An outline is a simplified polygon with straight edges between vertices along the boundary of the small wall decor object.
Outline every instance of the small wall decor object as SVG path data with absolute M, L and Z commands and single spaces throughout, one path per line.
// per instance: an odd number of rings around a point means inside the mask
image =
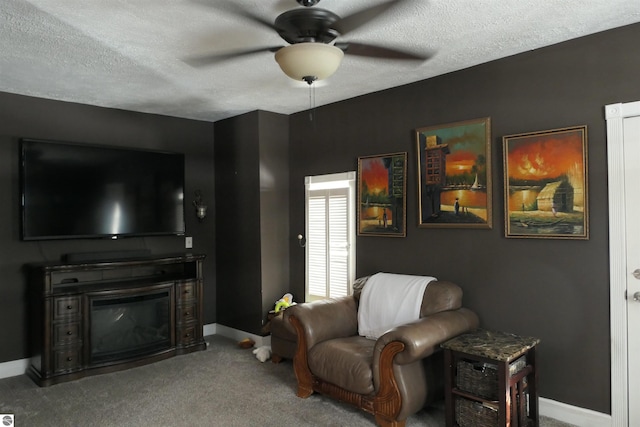
M 358 235 L 364 236 L 406 237 L 406 174 L 407 152 L 402 152 L 388 154 L 358 157 Z
M 492 228 L 491 134 L 489 117 L 415 129 L 418 161 L 418 226 L 426 228 Z
M 201 221 L 203 221 L 206 216 L 207 206 L 204 202 L 202 198 L 202 194 L 199 190 L 195 192 L 195 199 L 193 202 L 193 204 L 196 210 L 196 214 L 197 218 Z
M 587 161 L 587 126 L 572 127 L 504 136 L 503 141 L 504 171 L 505 191 L 505 235 L 509 238 L 540 238 L 581 239 L 585 240 L 589 238 L 588 216 Z

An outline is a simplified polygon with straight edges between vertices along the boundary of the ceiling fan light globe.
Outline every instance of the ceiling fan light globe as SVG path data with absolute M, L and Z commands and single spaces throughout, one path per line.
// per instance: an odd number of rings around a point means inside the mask
M 325 79 L 335 73 L 339 66 L 344 55 L 342 50 L 332 45 L 310 42 L 308 43 L 299 43 L 287 46 L 280 49 L 275 53 L 275 59 L 284 73 L 289 77 L 297 81 L 301 81 L 312 76 L 319 80 Z

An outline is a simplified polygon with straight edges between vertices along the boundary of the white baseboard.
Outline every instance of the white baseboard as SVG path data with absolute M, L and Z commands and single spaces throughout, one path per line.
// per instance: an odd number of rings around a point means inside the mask
M 6 378 L 20 375 L 25 374 L 29 366 L 30 359 L 23 359 L 0 363 L 0 378 Z
M 556 419 L 563 422 L 582 427 L 612 427 L 612 419 L 611 415 L 598 412 L 570 405 L 549 399 L 543 398 L 539 398 L 539 409 L 540 415 Z
M 217 324 L 213 323 L 215 324 L 207 324 L 203 326 L 203 336 L 214 335 L 216 334 L 217 328 Z
M 205 325 L 205 331 L 208 326 L 213 326 L 215 329 L 215 334 L 223 336 L 238 341 L 240 341 L 246 338 L 251 338 L 255 342 L 255 346 L 257 347 L 266 345 L 270 346 L 271 342 L 271 337 L 266 335 L 266 337 L 253 334 L 223 325 L 219 324 L 212 325 Z

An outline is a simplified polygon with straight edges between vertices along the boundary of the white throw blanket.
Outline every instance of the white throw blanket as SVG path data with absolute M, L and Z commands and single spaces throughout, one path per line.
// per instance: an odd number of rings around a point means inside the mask
M 370 339 L 376 339 L 392 328 L 419 319 L 423 295 L 429 282 L 438 279 L 428 276 L 418 276 L 383 273 L 377 273 L 368 279 L 361 294 L 358 312 L 358 331 L 360 336 L 364 336 Z

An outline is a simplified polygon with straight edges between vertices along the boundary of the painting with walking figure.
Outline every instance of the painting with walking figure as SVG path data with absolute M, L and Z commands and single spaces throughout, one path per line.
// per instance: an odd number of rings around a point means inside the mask
M 432 228 L 492 228 L 491 143 L 490 117 L 416 129 L 416 137 L 418 161 L 418 204 L 419 227 Z
M 566 128 L 504 136 L 503 145 L 505 188 L 505 236 L 513 238 L 540 238 L 589 239 L 588 215 L 587 166 L 587 126 L 577 126 Z
M 358 157 L 358 204 L 359 208 L 358 221 L 358 235 L 369 236 L 406 237 L 406 172 L 407 152 L 362 157 Z

